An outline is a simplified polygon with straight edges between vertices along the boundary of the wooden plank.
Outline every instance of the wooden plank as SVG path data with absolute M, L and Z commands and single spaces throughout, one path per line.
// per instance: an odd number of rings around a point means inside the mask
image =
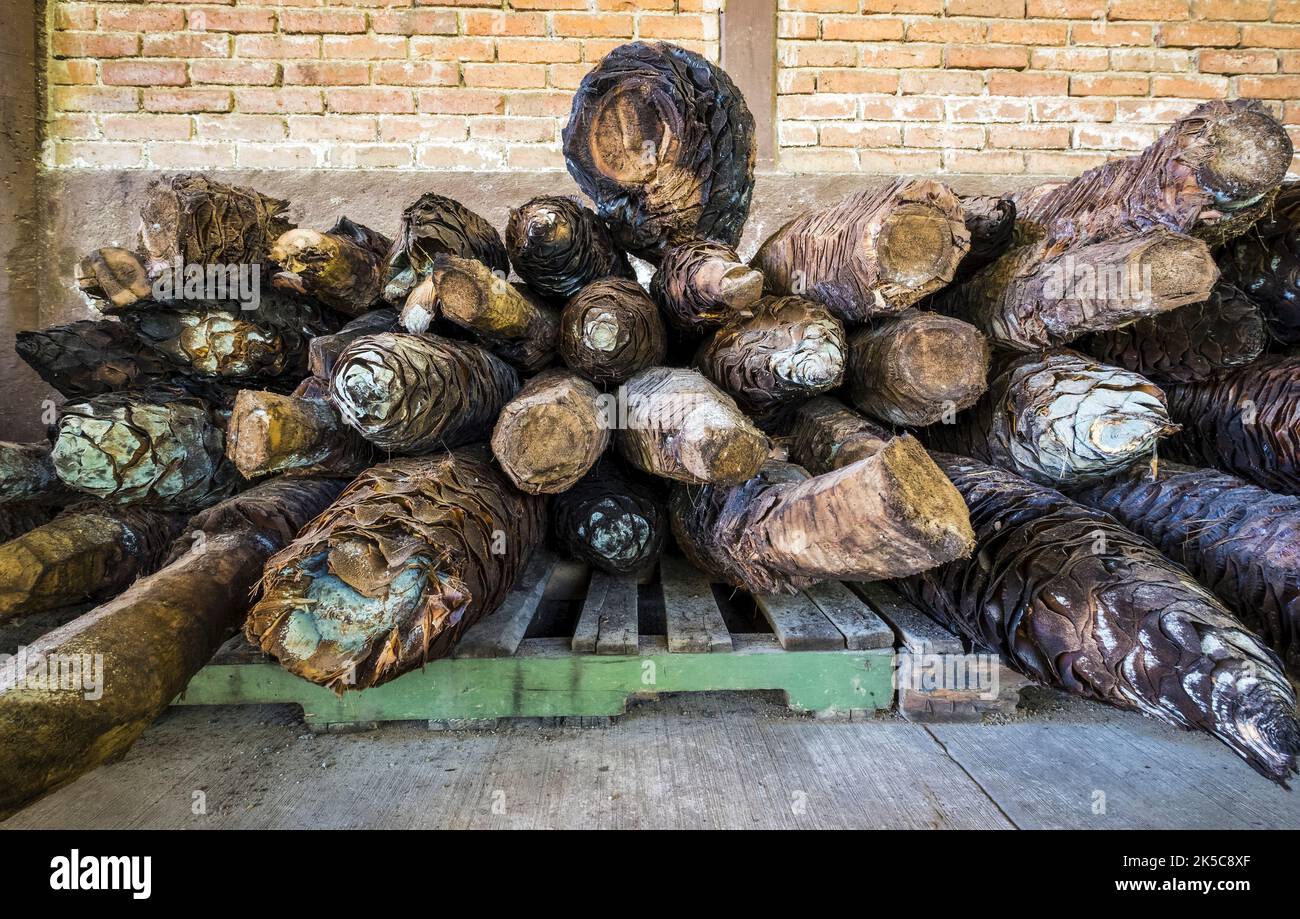
M 824 615 L 844 636 L 846 649 L 861 650 L 894 647 L 894 631 L 860 598 L 843 584 L 835 581 L 825 581 L 803 592 L 821 611 Z
M 634 655 L 638 653 L 637 580 L 631 577 L 615 577 L 600 571 L 593 571 L 586 599 L 571 643 L 572 651 L 583 653 Z
M 770 595 L 754 594 L 755 602 L 767 620 L 782 646 L 786 651 L 833 650 L 845 650 L 845 637 L 811 600 L 801 593 L 797 595 L 776 594 Z
M 903 647 L 913 653 L 960 654 L 965 650 L 962 640 L 950 631 L 906 601 L 892 589 L 880 583 L 854 583 L 851 588 L 862 598 L 886 621 L 893 626 Z
M 721 17 L 721 38 L 720 63 L 741 91 L 754 118 L 757 146 L 757 166 L 766 170 L 776 166 L 776 132 L 777 0 L 729 0 Z
M 453 655 L 458 658 L 481 658 L 508 657 L 515 653 L 535 615 L 557 560 L 553 554 L 540 548 L 533 555 L 511 593 L 499 609 L 479 622 L 466 633 L 456 647 Z
M 661 560 L 661 579 L 665 608 L 666 630 L 669 651 L 675 653 L 695 653 L 732 651 L 732 640 L 713 595 L 708 578 L 680 557 L 665 555 Z

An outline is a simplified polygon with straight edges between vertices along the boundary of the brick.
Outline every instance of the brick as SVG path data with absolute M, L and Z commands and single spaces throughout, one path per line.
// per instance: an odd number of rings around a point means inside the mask
M 463 66 L 465 86 L 470 87 L 511 88 L 540 88 L 546 85 L 546 66 L 535 64 L 498 64 L 468 63 Z
M 946 50 L 946 66 L 957 69 L 1021 69 L 1029 66 L 1029 51 L 1026 47 L 986 45 L 950 45 Z
M 903 39 L 906 30 L 902 21 L 892 17 L 856 17 L 828 17 L 821 20 L 821 39 L 829 41 L 897 41 Z M 812 20 L 811 34 L 805 29 L 800 29 L 800 33 L 781 36 L 788 38 L 818 38 L 816 21 Z
M 1126 123 L 1158 124 L 1163 125 L 1172 123 L 1187 114 L 1197 103 L 1191 102 L 1147 99 L 1149 100 L 1119 100 L 1114 103 L 1116 119 Z
M 1027 0 L 1026 13 L 1029 18 L 1046 18 L 1096 20 L 1105 16 L 1107 9 L 1107 0 Z
M 283 64 L 283 82 L 287 85 L 334 86 L 353 85 L 365 85 L 370 83 L 370 66 L 367 62 L 355 61 L 288 61 Z
M 568 93 L 558 91 L 513 92 L 506 98 L 506 113 L 511 115 L 567 117 L 572 108 L 572 96 Z
M 303 169 L 322 166 L 322 152 L 313 147 L 302 145 L 275 145 L 243 144 L 236 149 L 238 164 L 241 168 L 258 169 Z
M 944 105 L 941 99 L 915 96 L 913 97 L 870 97 L 862 99 L 860 107 L 860 116 L 862 120 L 873 121 L 936 121 L 944 117 Z
M 50 60 L 47 72 L 50 82 L 54 84 L 67 85 L 92 85 L 98 82 L 99 65 L 93 61 L 77 59 L 67 60 Z
M 469 12 L 464 14 L 464 33 L 470 35 L 513 36 L 542 36 L 546 34 L 545 16 L 540 13 Z M 604 33 L 578 31 L 570 34 L 585 36 Z M 628 36 L 632 35 L 629 27 Z
M 366 13 L 349 10 L 285 10 L 280 13 L 280 28 L 283 33 L 332 34 L 348 34 L 365 33 L 367 26 Z
M 1163 24 L 1159 29 L 1156 42 L 1162 46 L 1197 48 L 1208 46 L 1230 47 L 1236 45 L 1240 38 L 1240 28 L 1233 24 L 1197 22 Z
M 620 39 L 587 39 L 581 41 L 582 53 L 582 61 L 596 62 L 623 43 Z
M 55 150 L 55 164 L 59 166 L 102 168 L 130 168 L 143 164 L 144 151 L 143 144 L 79 142 L 56 143 Z
M 1138 126 L 1122 125 L 1081 125 L 1076 128 L 1073 144 L 1076 149 L 1092 149 L 1106 151 L 1140 151 L 1149 145 L 1158 133 L 1155 129 Z
M 557 171 L 565 168 L 565 161 L 562 152 L 555 148 L 547 146 L 510 146 L 507 151 L 507 165 L 512 170 L 524 170 L 535 171 L 548 170 Z
M 453 62 L 419 61 L 393 61 L 375 63 L 374 68 L 374 83 L 384 85 L 417 86 L 453 86 L 459 83 L 459 67 Z
M 780 146 L 815 146 L 818 141 L 818 129 L 816 124 L 805 122 L 780 122 L 778 126 L 778 142 Z
M 975 43 L 984 40 L 985 26 L 983 22 L 973 21 L 938 19 L 925 19 L 912 22 L 907 26 L 907 39 L 914 42 Z M 897 20 L 890 19 L 877 21 L 895 24 L 901 29 L 901 23 Z M 886 40 L 884 39 L 859 39 L 863 40 Z M 825 36 L 825 25 L 822 34 Z M 888 36 L 893 39 L 899 36 Z
M 988 150 L 980 151 L 967 151 L 953 150 L 944 152 L 944 167 L 948 172 L 979 174 L 1018 174 L 1025 172 L 1025 157 L 1021 152 Z
M 783 12 L 778 14 L 777 39 L 816 39 L 819 35 L 819 18 L 812 15 L 799 15 Z M 835 23 L 834 31 L 839 31 L 842 24 L 844 31 L 852 33 L 852 25 L 859 23 L 873 23 L 881 20 L 854 17 L 850 19 L 822 19 L 822 29 L 828 29 Z M 826 36 L 842 40 L 860 40 L 852 38 L 850 34 L 839 34 Z M 902 30 L 901 23 L 895 22 L 898 32 Z
M 1222 98 L 1227 94 L 1229 86 L 1228 78 L 1209 75 L 1156 75 L 1151 78 L 1151 95 L 1155 97 L 1170 97 L 1204 99 Z
M 571 90 L 576 89 L 585 75 L 592 67 L 592 63 L 584 63 L 580 64 L 559 64 L 547 65 L 547 85 L 553 88 Z
M 385 59 L 403 59 L 407 57 L 407 40 L 401 36 L 381 36 L 373 35 L 351 36 L 331 36 L 324 36 L 322 50 L 323 55 L 327 60 L 336 58 L 368 60 Z
M 1300 22 L 1300 0 L 1275 0 L 1273 16 L 1273 21 L 1280 23 L 1295 23 Z
M 273 32 L 276 26 L 276 14 L 270 10 L 242 8 L 234 9 L 209 8 L 189 10 L 188 23 L 190 31 L 201 32 L 206 31 L 244 33 Z
M 190 117 L 183 115 L 110 114 L 101 117 L 100 124 L 103 137 L 108 140 L 125 141 L 168 140 L 189 140 L 193 135 L 193 127 Z
M 901 173 L 922 174 L 938 172 L 942 167 L 942 154 L 934 151 L 880 150 L 863 150 L 858 153 L 859 170 L 866 173 L 893 175 Z
M 103 63 L 101 73 L 103 85 L 112 86 L 184 86 L 189 82 L 185 62 L 170 61 L 111 60 Z
M 193 33 L 163 33 L 153 34 L 147 33 L 142 36 L 142 55 L 148 57 L 207 58 L 224 58 L 230 56 L 231 44 L 231 37 L 225 34 Z M 237 41 L 243 40 L 242 36 Z
M 53 8 L 53 27 L 58 30 L 68 31 L 73 30 L 94 31 L 97 27 L 96 7 L 86 4 L 61 3 Z M 137 27 L 133 25 L 103 26 L 104 31 L 135 31 Z M 183 12 L 175 11 L 179 13 L 180 21 L 183 25 Z
M 504 164 L 504 158 L 499 151 L 470 148 L 463 145 L 450 146 L 436 145 L 421 145 L 417 148 L 416 161 L 419 167 L 433 169 L 470 170 L 492 170 L 501 168 Z
M 59 86 L 52 89 L 51 95 L 55 110 L 61 111 L 126 112 L 138 110 L 140 94 L 138 90 L 126 88 L 82 87 Z
M 997 17 L 1017 19 L 1025 18 L 1026 5 L 1025 0 L 947 0 L 947 16 L 966 16 Z
M 578 41 L 562 41 L 543 39 L 521 38 L 499 38 L 497 42 L 497 59 L 502 62 L 551 63 L 576 62 L 582 60 L 581 45 Z
M 1054 149 L 1069 148 L 1071 141 L 1070 127 L 1062 125 L 996 125 L 988 130 L 987 146 L 993 148 L 1028 149 Z
M 800 71 L 781 68 L 777 73 L 777 90 L 779 95 L 807 94 L 815 91 L 817 76 L 814 71 Z M 847 73 L 847 71 L 836 71 L 836 73 Z
M 1264 99 L 1293 100 L 1300 97 L 1300 76 L 1243 76 L 1238 79 L 1237 89 L 1240 96 Z
M 852 150 L 839 150 L 820 148 L 794 148 L 781 150 L 779 163 L 782 169 L 797 173 L 822 172 L 856 172 L 858 168 L 858 158 Z
M 154 7 L 124 6 L 122 7 L 101 7 L 98 12 L 98 28 L 104 32 L 166 32 L 179 31 L 185 29 L 185 10 L 179 7 Z M 93 7 L 83 7 L 91 12 L 90 28 L 96 28 Z M 84 24 L 70 25 L 60 24 L 60 28 L 85 28 Z
M 469 119 L 463 116 L 446 116 L 436 115 L 419 117 L 397 116 L 381 116 L 378 125 L 379 140 L 387 142 L 422 143 L 433 142 L 458 142 L 468 139 Z
M 1189 19 L 1191 12 L 1191 0 L 1111 0 L 1108 10 L 1108 18 L 1112 20 L 1136 20 L 1166 22 Z
M 254 114 L 311 114 L 324 112 L 323 94 L 318 90 L 302 88 L 275 88 L 273 89 L 255 89 L 235 90 L 234 95 L 235 106 L 239 112 Z
M 1111 49 L 1110 54 L 1111 69 L 1119 71 L 1175 72 L 1186 72 L 1191 69 L 1192 57 L 1189 51 L 1177 49 L 1137 48 Z
M 227 115 L 202 115 L 197 117 L 195 125 L 196 136 L 201 139 L 216 141 L 241 142 L 266 142 L 283 140 L 286 134 L 286 125 L 282 117 L 270 115 L 225 114 Z
M 406 35 L 455 35 L 457 31 L 457 18 L 455 12 L 443 11 L 419 10 L 421 11 L 393 11 L 370 14 L 371 27 L 376 33 Z
M 507 141 L 518 143 L 550 143 L 556 140 L 557 121 L 552 118 L 531 117 L 509 118 L 481 117 L 470 121 L 470 139 L 481 139 Z
M 791 10 L 814 13 L 854 13 L 858 11 L 858 0 L 790 0 L 782 5 Z
M 1300 26 L 1264 26 L 1249 24 L 1242 26 L 1241 45 L 1245 47 L 1257 47 L 1281 49 L 1300 49 Z
M 142 95 L 142 106 L 144 110 L 154 112 L 181 113 L 216 112 L 230 111 L 232 104 L 232 95 L 228 90 L 207 88 L 167 89 L 145 89 Z
M 1200 19 L 1232 21 L 1236 22 L 1254 20 L 1261 21 L 1269 19 L 1269 0 L 1192 0 L 1192 9 L 1196 18 Z
M 987 123 L 994 122 L 1024 122 L 1029 116 L 1030 108 L 1027 102 L 1017 99 L 995 98 L 984 98 L 948 100 L 945 104 L 947 118 L 954 121 Z
M 1123 76 L 1111 74 L 1084 74 L 1070 77 L 1069 94 L 1073 96 L 1139 96 L 1146 95 L 1150 87 L 1150 78 L 1146 76 Z
M 274 85 L 280 77 L 280 65 L 274 62 L 260 61 L 225 60 L 202 60 L 193 62 L 190 66 L 190 78 L 193 83 L 202 84 L 243 85 Z
M 223 144 L 201 144 L 191 142 L 187 143 L 151 143 L 147 145 L 147 155 L 152 167 L 163 169 L 176 169 L 232 167 L 235 165 L 234 146 Z
M 980 95 L 984 85 L 984 75 L 976 72 L 952 71 L 920 70 L 918 71 L 906 71 L 901 74 L 899 81 L 901 92 L 906 95 L 935 93 L 949 95 Z
M 637 36 L 641 38 L 678 40 L 683 39 L 717 40 L 719 36 L 718 19 L 716 15 L 693 16 L 686 14 L 661 15 L 643 14 L 637 18 Z
M 1279 58 L 1280 68 L 1283 73 L 1295 73 L 1300 72 L 1300 51 L 1286 51 L 1280 53 Z
M 903 130 L 901 125 L 885 123 L 851 122 L 853 123 L 826 123 L 818 126 L 818 134 L 822 147 L 850 147 L 854 148 L 871 147 L 900 147 Z
M 587 0 L 510 0 L 510 8 L 522 10 L 587 10 Z M 638 9 L 666 8 L 671 9 L 674 4 L 669 0 L 665 8 L 664 2 L 655 6 L 648 3 L 638 3 L 629 0 L 603 0 L 596 7 L 603 11 L 619 11 L 634 12 Z
M 1042 96 L 1063 95 L 1067 93 L 1070 78 L 1065 75 L 1046 74 L 1030 72 L 1025 73 L 1011 72 L 995 72 L 989 74 L 987 80 L 989 94 L 993 96 L 1003 95 L 1012 96 Z
M 986 40 L 995 43 L 1021 43 L 1035 47 L 1059 45 L 1066 45 L 1069 37 L 1069 25 L 1063 22 L 993 21 L 986 24 Z
M 1077 99 L 1038 100 L 1033 103 L 1033 113 L 1035 121 L 1044 122 L 1069 122 L 1083 120 L 1098 122 L 1106 122 L 1115 119 L 1117 102 L 1105 99 Z
M 858 105 L 857 99 L 850 96 L 815 95 L 817 96 L 803 96 L 783 97 L 778 99 L 778 115 L 781 120 L 824 119 L 850 119 L 856 116 Z
M 903 146 L 911 148 L 957 148 L 980 149 L 985 145 L 985 128 L 981 125 L 943 124 L 923 125 L 905 125 L 903 133 Z
M 623 37 L 631 38 L 635 27 L 632 15 L 610 13 L 566 13 L 552 13 L 552 27 L 556 36 L 596 37 L 600 36 Z
M 334 168 L 357 169 L 410 168 L 414 162 L 414 148 L 406 145 L 362 145 L 350 144 L 345 146 L 330 148 L 328 152 L 329 165 Z
M 1279 64 L 1278 55 L 1271 51 L 1221 50 L 1207 50 L 1200 51 L 1198 58 L 1198 69 L 1204 73 L 1245 74 L 1268 74 L 1277 72 Z
M 337 88 L 325 90 L 326 110 L 332 113 L 349 114 L 414 114 L 416 110 L 414 95 L 410 90 L 373 88 Z
M 1096 22 L 1073 24 L 1071 28 L 1071 40 L 1073 44 L 1081 46 L 1102 46 L 1106 47 L 1125 46 L 1144 46 L 1152 44 L 1155 28 L 1151 25 L 1123 23 Z
M 505 113 L 505 98 L 501 93 L 480 89 L 448 89 L 421 91 L 417 92 L 417 103 L 420 113 L 458 115 L 497 114 Z
M 1030 65 L 1035 70 L 1063 70 L 1073 72 L 1094 72 L 1107 70 L 1110 66 L 1110 51 L 1099 48 L 1035 48 L 1032 53 Z
M 827 93 L 878 93 L 893 94 L 897 90 L 899 83 L 899 75 L 895 72 L 878 72 L 866 70 L 854 69 L 850 70 L 828 70 L 818 72 L 816 76 L 817 91 Z
M 916 14 L 923 14 L 940 15 L 943 10 L 943 0 L 862 0 L 861 11 L 865 13 Z M 990 0 L 990 5 L 996 4 L 997 0 Z
M 289 135 L 291 139 L 301 141 L 372 141 L 377 139 L 377 121 L 374 116 L 364 115 L 326 115 L 324 116 L 289 116 L 288 121 Z
M 51 53 L 56 57 L 93 58 L 110 58 L 136 56 L 139 52 L 140 44 L 139 35 L 129 34 L 64 31 L 54 33 L 50 39 Z
M 63 113 L 50 118 L 46 123 L 46 131 L 48 137 L 59 140 L 97 139 L 101 137 L 100 129 L 94 115 L 75 113 Z
M 895 46 L 866 44 L 860 46 L 859 64 L 864 67 L 873 68 L 936 68 L 942 66 L 943 49 L 942 45 L 928 45 L 924 44 Z
M 410 38 L 410 56 L 414 59 L 429 59 L 459 62 L 489 62 L 495 59 L 494 41 L 491 37 L 432 37 L 418 36 Z
M 778 49 L 778 66 L 787 68 L 810 67 L 852 67 L 858 61 L 858 46 L 848 43 L 794 42 L 782 42 Z

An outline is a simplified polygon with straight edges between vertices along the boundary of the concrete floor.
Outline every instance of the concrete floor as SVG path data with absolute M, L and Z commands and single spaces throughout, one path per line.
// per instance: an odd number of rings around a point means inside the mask
M 393 724 L 359 735 L 316 735 L 305 730 L 295 709 L 286 706 L 174 708 L 152 727 L 121 762 L 106 766 L 0 824 L 4 828 L 702 827 L 843 828 L 1293 828 L 1300 827 L 1300 797 L 1266 782 L 1214 740 L 1040 690 L 1028 690 L 1024 711 L 1013 719 L 985 725 L 917 726 L 886 715 L 864 722 L 823 722 L 789 713 L 772 693 L 666 697 L 642 704 L 606 727 L 514 725 L 489 732 L 432 732 L 421 725 Z

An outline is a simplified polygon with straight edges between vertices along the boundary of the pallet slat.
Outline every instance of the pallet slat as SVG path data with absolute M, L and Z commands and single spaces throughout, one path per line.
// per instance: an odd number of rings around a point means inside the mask
M 859 583 L 853 585 L 853 590 L 874 608 L 896 631 L 903 648 L 913 653 L 961 654 L 965 647 L 959 637 L 901 598 L 894 590 L 880 583 Z
M 516 651 L 537 611 L 547 584 L 558 561 L 554 554 L 539 549 L 533 555 L 512 591 L 500 608 L 472 627 L 462 638 L 456 647 L 454 656 L 460 658 L 488 658 L 512 656 Z
M 733 649 L 731 637 L 713 595 L 708 579 L 687 562 L 679 557 L 666 555 L 661 560 L 661 579 L 663 591 L 668 649 L 670 653 L 699 653 L 729 651 Z
M 894 639 L 893 630 L 859 597 L 842 583 L 828 580 L 811 588 L 804 592 L 807 598 L 813 601 L 825 616 L 844 636 L 845 647 L 850 650 L 863 650 L 892 647 Z
M 634 655 L 638 653 L 639 634 L 636 579 L 629 577 L 615 577 L 600 571 L 593 571 L 581 614 L 571 643 L 572 651 L 610 655 Z
M 845 636 L 808 597 L 801 593 L 796 595 L 778 594 L 766 595 L 754 594 L 754 600 L 776 635 L 783 649 L 789 651 L 846 650 Z

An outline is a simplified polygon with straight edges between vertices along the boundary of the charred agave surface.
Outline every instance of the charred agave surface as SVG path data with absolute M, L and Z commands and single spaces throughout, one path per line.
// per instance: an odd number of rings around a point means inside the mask
M 179 259 L 184 264 L 258 264 L 268 261 L 273 243 L 294 226 L 286 218 L 287 202 L 264 195 L 252 189 L 222 184 L 201 175 L 181 175 L 157 181 L 150 186 L 141 214 L 140 241 L 146 256 L 146 268 L 151 276 Z
M 1214 380 L 1167 388 L 1171 415 L 1183 431 L 1168 442 L 1168 454 L 1175 459 L 1231 472 L 1272 491 L 1300 495 L 1300 357 L 1268 356 Z
M 54 469 L 51 454 L 51 446 L 47 443 L 26 443 L 0 442 L 0 504 L 18 501 L 31 501 L 51 503 L 68 503 L 69 493 L 61 486 Z
M 567 492 L 557 496 L 554 503 L 553 534 L 564 554 L 613 574 L 638 574 L 650 568 L 661 554 L 668 527 L 666 497 L 656 480 L 636 473 L 612 458 L 606 457 Z
M 356 339 L 338 358 L 331 381 L 331 396 L 343 419 L 377 447 L 399 453 L 420 453 L 457 446 L 487 437 L 502 407 L 517 393 L 520 384 L 517 373 L 500 359 L 477 345 L 426 335 L 385 333 Z
M 1272 493 L 1223 472 L 1162 463 L 1156 477 L 1147 470 L 1136 470 L 1076 492 L 1075 497 L 1084 504 L 1113 515 L 1129 529 L 1153 542 L 1169 558 L 1185 566 L 1247 625 L 1279 653 L 1292 673 L 1300 673 L 1300 498 Z
M 684 554 L 697 567 L 733 585 L 758 593 L 791 593 L 828 578 L 866 581 L 905 576 L 969 553 L 974 540 L 963 501 L 916 440 L 906 435 L 891 440 L 878 453 L 815 477 L 794 464 L 768 460 L 753 478 L 734 486 L 674 487 L 670 508 L 673 533 Z
M 326 305 L 351 316 L 363 315 L 380 298 L 386 275 L 386 261 L 393 242 L 382 234 L 343 217 L 326 233 L 298 228 L 279 237 L 269 254 L 269 258 L 283 269 L 272 278 L 274 285 L 316 298 Z
M 27 502 L 16 502 L 0 505 L 0 544 L 10 541 L 46 523 L 57 513 L 58 509 L 46 505 Z
M 710 240 L 691 240 L 668 248 L 650 283 L 650 292 L 675 330 L 684 333 L 699 332 L 745 315 L 750 307 L 761 298 L 764 281 L 762 275 L 742 262 L 733 247 Z
M 933 425 L 924 435 L 929 446 L 970 456 L 994 464 L 1042 485 L 1069 485 L 1095 481 L 1151 457 L 1160 438 L 1178 429 L 1171 421 L 1163 392 L 1144 378 L 1131 372 L 1097 363 L 1071 350 L 1025 357 L 1012 362 L 990 385 L 988 397 L 952 425 Z
M 51 458 L 59 478 L 70 488 L 115 503 L 138 503 L 171 510 L 198 509 L 228 496 L 238 483 L 238 476 L 224 460 L 224 434 L 209 405 L 177 388 L 158 387 L 142 391 L 111 393 L 64 405 Z
M 908 598 L 982 647 L 998 652 L 1012 666 L 1039 682 L 1125 709 L 1136 710 L 1176 726 L 1202 730 L 1220 739 L 1263 775 L 1284 784 L 1295 767 L 1300 735 L 1294 716 L 1295 694 L 1281 672 L 1278 657 L 1186 572 L 1107 515 L 1083 507 L 1055 491 L 970 460 L 938 453 L 935 458 L 968 503 L 978 553 L 897 583 Z
M 1218 262 L 1225 279 L 1238 286 L 1257 302 L 1267 321 L 1270 333 L 1281 342 L 1288 345 L 1300 344 L 1300 181 L 1287 183 L 1280 191 L 1272 208 L 1251 230 L 1230 243 L 1218 252 Z
M 17 332 L 15 351 L 46 382 L 66 397 L 73 398 L 94 395 L 162 381 L 175 370 L 174 365 L 161 353 L 141 340 L 124 324 L 114 320 L 84 320 L 40 330 Z
M 124 308 L 152 298 L 152 287 L 141 257 L 132 251 L 116 247 L 102 247 L 84 258 L 79 262 L 77 282 L 81 291 L 93 300 L 109 304 L 113 307 Z
M 745 411 L 762 421 L 786 407 L 834 388 L 843 382 L 847 348 L 843 326 L 827 309 L 797 297 L 766 297 L 754 304 L 749 317 L 737 317 L 715 332 L 702 348 L 698 363 L 705 375 L 733 396 Z
M 251 611 L 245 629 L 247 636 L 291 672 L 340 692 L 373 687 L 449 653 L 464 631 L 501 604 L 544 533 L 545 500 L 515 491 L 493 465 L 487 451 L 481 447 L 424 458 L 400 460 L 373 468 L 356 479 L 332 506 L 306 526 L 296 539 L 266 563 L 261 599 Z M 504 532 L 506 552 L 494 550 Z
M 764 277 L 769 294 L 795 294 L 824 305 L 846 323 L 860 323 L 874 316 L 895 315 L 951 282 L 971 243 L 959 201 L 947 186 L 935 181 L 899 179 L 881 189 L 860 192 L 833 205 L 800 215 L 783 226 L 761 245 L 752 262 Z
M 1238 289 L 1220 282 L 1208 301 L 1181 307 L 1169 313 L 1136 322 L 1122 328 L 1093 335 L 1084 340 L 1084 350 L 1101 361 L 1139 373 L 1158 383 L 1190 383 L 1210 379 L 1230 369 L 1251 363 L 1263 353 L 1268 341 L 1264 318 L 1258 306 Z
M 567 299 L 591 282 L 604 277 L 613 276 L 632 279 L 635 275 L 625 254 L 616 247 L 607 229 L 594 212 L 568 196 L 541 196 L 531 200 L 518 209 L 511 211 L 506 233 L 506 243 L 511 262 L 518 274 L 533 291 L 544 297 Z
M 854 411 L 837 400 L 826 395 L 803 402 L 794 413 L 788 439 L 791 460 L 814 474 L 827 472 L 877 453 L 896 435 Z
M 587 285 L 567 303 L 562 314 L 559 340 L 560 352 L 569 367 L 593 382 L 603 385 L 623 382 L 638 371 L 662 363 L 666 353 L 666 332 L 657 306 L 634 280 L 606 278 Z
M 574 374 L 558 369 L 543 373 L 529 381 L 501 411 L 491 437 L 491 446 L 498 463 L 516 487 L 531 494 L 565 492 L 584 476 L 599 459 L 609 445 L 612 424 L 596 386 Z
M 452 199 L 428 192 L 403 211 L 400 231 L 388 259 L 387 280 L 383 295 L 388 302 L 400 306 L 414 288 L 431 270 L 433 258 L 441 253 L 480 261 L 491 270 L 506 275 L 510 269 L 507 251 L 496 229 L 486 220 Z
M 338 356 L 357 339 L 370 335 L 394 331 L 398 322 L 398 312 L 392 309 L 376 309 L 352 320 L 334 333 L 314 337 L 308 345 L 310 374 L 321 379 L 329 379 Z
M 1001 256 L 1012 244 L 1016 218 L 1016 204 L 1008 197 L 980 196 L 960 196 L 964 224 L 970 236 L 970 248 L 956 270 L 954 282 L 963 282 Z
M 575 95 L 571 114 L 563 132 L 563 147 L 569 173 L 594 204 L 621 248 L 657 264 L 665 248 L 693 238 L 711 238 L 734 246 L 738 243 L 751 201 L 756 153 L 754 122 L 742 95 L 727 74 L 697 53 L 666 43 L 631 42 L 612 50 L 584 77 Z

